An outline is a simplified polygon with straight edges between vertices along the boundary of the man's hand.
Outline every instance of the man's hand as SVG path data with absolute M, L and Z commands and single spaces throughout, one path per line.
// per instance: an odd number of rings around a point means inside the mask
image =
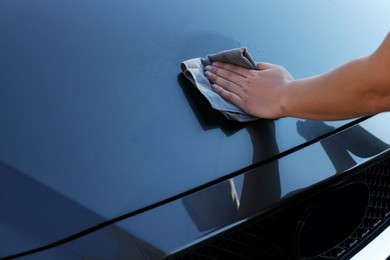
M 247 113 L 260 118 L 278 118 L 283 116 L 283 103 L 282 90 L 288 86 L 294 79 L 287 70 L 281 66 L 269 63 L 258 63 L 257 65 L 259 70 L 252 70 L 226 63 L 215 62 L 205 68 L 205 74 L 212 84 L 212 89 L 216 92 L 223 98 L 237 106 Z
M 321 120 L 338 120 L 370 115 L 390 110 L 390 32 L 377 50 L 368 56 L 352 60 L 326 73 L 307 78 L 295 80 L 283 66 L 267 63 L 258 63 L 258 70 L 251 70 L 232 65 L 215 62 L 210 66 L 206 66 L 205 74 L 212 84 L 213 89 L 222 97 L 240 108 L 247 113 L 262 118 L 278 118 L 288 116 L 306 119 Z

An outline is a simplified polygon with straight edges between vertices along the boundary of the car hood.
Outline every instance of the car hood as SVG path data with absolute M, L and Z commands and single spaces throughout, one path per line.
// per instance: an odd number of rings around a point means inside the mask
M 0 246 L 0 257 L 44 246 L 123 215 L 138 211 L 189 191 L 240 173 L 286 153 L 291 152 L 316 139 L 353 124 L 354 120 L 321 123 L 290 118 L 275 120 L 264 120 L 243 124 L 227 120 L 218 112 L 213 110 L 205 100 L 180 73 L 180 64 L 183 60 L 245 45 L 256 59 L 284 64 L 298 78 L 322 72 L 358 55 L 366 54 L 378 44 L 383 28 L 367 33 L 339 9 L 324 2 L 285 3 L 281 6 L 275 3 L 250 2 L 246 5 L 217 1 L 208 3 L 208 7 L 193 1 L 177 1 L 161 6 L 153 1 L 6 1 L 0 1 L 0 30 L 2 37 L 0 44 L 0 119 L 2 123 L 0 130 L 0 203 L 2 210 L 0 216 L 0 239 L 10 244 Z M 240 19 L 229 21 L 221 18 L 232 13 L 240 14 Z M 306 25 L 306 18 L 317 15 L 314 24 Z M 274 16 L 282 17 L 272 24 L 266 24 Z M 214 15 L 220 19 L 205 20 Z M 323 8 L 324 12 L 312 12 Z

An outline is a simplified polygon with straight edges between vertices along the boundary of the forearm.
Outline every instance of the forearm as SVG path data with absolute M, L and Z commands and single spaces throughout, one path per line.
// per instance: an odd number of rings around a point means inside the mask
M 390 38 L 389 35 L 382 44 L 372 55 L 354 60 L 336 69 L 322 75 L 310 78 L 292 81 L 290 86 L 284 89 L 282 103 L 283 116 L 291 116 L 309 119 L 328 120 L 335 120 L 368 115 L 390 110 Z
M 283 107 L 285 116 L 290 116 L 308 119 L 329 120 L 335 120 L 355 117 L 363 115 L 372 114 L 376 112 L 372 105 L 375 94 L 371 92 L 369 87 L 370 83 L 368 79 L 366 70 L 367 64 L 367 58 L 362 58 L 350 62 L 334 70 L 319 76 L 292 81 L 290 86 L 284 89 L 284 103 Z
M 216 62 L 205 68 L 205 75 L 210 81 L 214 90 L 222 97 L 240 108 L 247 113 L 262 118 L 276 118 L 289 116 L 308 119 L 327 120 L 337 120 L 368 115 L 390 110 L 390 33 L 381 45 L 372 55 L 351 61 L 342 66 L 324 74 L 311 78 L 296 80 L 281 66 L 263 62 L 258 64 L 259 70 L 249 70 L 235 65 Z

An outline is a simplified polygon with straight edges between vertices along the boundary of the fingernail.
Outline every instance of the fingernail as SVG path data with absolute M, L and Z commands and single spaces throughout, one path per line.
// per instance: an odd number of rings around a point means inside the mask
M 206 77 L 208 77 L 212 74 L 208 71 L 204 71 L 206 72 L 204 73 Z

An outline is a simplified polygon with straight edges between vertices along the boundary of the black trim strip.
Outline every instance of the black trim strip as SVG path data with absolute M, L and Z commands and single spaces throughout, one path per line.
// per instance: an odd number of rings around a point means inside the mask
M 263 161 L 250 165 L 232 173 L 200 186 L 172 197 L 150 205 L 137 210 L 106 221 L 77 233 L 44 246 L 29 250 L 0 259 L 4 260 L 13 259 L 40 252 L 69 242 L 115 223 L 134 216 L 160 206 L 171 202 L 196 192 L 214 185 L 221 182 L 232 178 L 249 171 L 275 160 L 279 159 L 299 150 L 311 145 L 328 137 L 343 131 L 368 119 L 373 116 L 368 116 L 359 118 L 340 127 L 330 132 L 295 147 L 282 152 L 276 156 L 271 157 Z

